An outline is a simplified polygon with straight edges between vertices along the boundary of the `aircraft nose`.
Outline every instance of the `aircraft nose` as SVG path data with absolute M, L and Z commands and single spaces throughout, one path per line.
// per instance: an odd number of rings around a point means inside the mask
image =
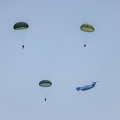
M 80 87 L 76 87 L 76 90 L 79 91 L 80 89 Z

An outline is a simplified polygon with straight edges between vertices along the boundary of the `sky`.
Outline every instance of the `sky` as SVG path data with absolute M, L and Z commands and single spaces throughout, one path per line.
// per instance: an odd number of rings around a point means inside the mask
M 12 1 L 5 0 L 1 0 L 0 3 L 0 43 L 0 112 L 0 120 L 39 120 L 78 120 L 118 120 L 120 119 L 120 98 L 119 94 L 120 74 L 119 75 L 120 67 L 120 53 L 119 55 L 120 47 L 120 36 L 119 32 L 120 24 L 120 18 L 119 14 L 120 8 L 120 0 L 106 0 L 102 1 L 92 0 L 30 0 L 10 0 Z M 29 28 L 20 34 L 13 29 L 14 24 L 21 21 L 29 23 Z M 90 34 L 83 34 L 79 27 L 85 23 L 92 24 L 95 28 L 94 32 Z M 100 81 L 93 89 L 86 91 L 76 91 L 76 87 L 90 84 L 95 81 Z M 44 90 L 39 86 L 39 82 L 46 79 L 52 81 L 52 86 Z M 87 38 L 87 45 L 84 49 L 84 43 Z M 25 49 L 21 48 L 24 41 Z M 44 97 L 47 97 L 47 102 L 44 101 Z

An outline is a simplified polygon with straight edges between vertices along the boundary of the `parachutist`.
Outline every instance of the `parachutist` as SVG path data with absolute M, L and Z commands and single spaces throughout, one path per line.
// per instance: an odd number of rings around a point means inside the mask
M 86 44 L 84 44 L 84 47 L 86 47 Z
M 24 49 L 24 45 L 22 45 L 22 49 Z
M 46 101 L 46 97 L 44 100 Z

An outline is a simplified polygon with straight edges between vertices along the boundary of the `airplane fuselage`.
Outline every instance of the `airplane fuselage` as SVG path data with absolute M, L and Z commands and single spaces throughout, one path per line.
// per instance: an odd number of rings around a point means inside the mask
M 81 91 L 85 91 L 93 88 L 95 86 L 89 85 L 87 85 L 80 88 Z
M 95 87 L 96 82 L 94 82 L 90 85 L 88 85 L 80 87 L 76 87 L 76 90 L 79 91 L 85 91 L 91 89 Z

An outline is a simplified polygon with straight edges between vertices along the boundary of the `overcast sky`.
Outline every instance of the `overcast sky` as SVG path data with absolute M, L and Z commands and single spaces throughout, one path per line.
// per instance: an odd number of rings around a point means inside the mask
M 120 97 L 119 93 L 120 75 L 120 17 L 119 13 L 120 9 L 120 0 L 106 0 L 102 1 L 92 0 L 18 0 L 1 0 L 0 3 L 0 65 L 0 119 L 3 120 L 83 120 L 120 120 Z M 13 29 L 14 23 L 23 21 L 29 23 L 29 28 L 20 34 Z M 92 24 L 95 28 L 94 32 L 90 34 L 83 34 L 79 27 L 85 23 Z M 100 81 L 93 89 L 84 92 L 80 91 L 76 91 L 76 87 L 90 84 L 94 81 Z M 52 81 L 52 86 L 48 89 L 44 90 L 39 86 L 39 82 L 45 79 Z M 83 47 L 85 39 L 87 42 L 87 47 Z M 20 47 L 24 41 L 25 48 Z M 47 97 L 47 102 L 43 101 L 45 96 Z M 45 95 L 46 91 L 48 92 L 47 96 Z

